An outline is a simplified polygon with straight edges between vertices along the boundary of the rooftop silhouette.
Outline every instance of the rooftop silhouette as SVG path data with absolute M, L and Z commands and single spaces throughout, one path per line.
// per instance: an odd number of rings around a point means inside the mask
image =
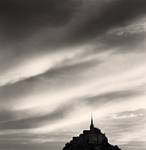
M 122 150 L 116 145 L 114 146 L 109 143 L 108 144 L 108 140 L 106 136 L 102 133 L 100 129 L 94 127 L 94 123 L 92 115 L 91 116 L 90 130 L 84 130 L 82 131 L 84 132 L 77 137 L 73 137 L 71 141 L 65 144 L 64 148 L 62 149 L 65 150 Z

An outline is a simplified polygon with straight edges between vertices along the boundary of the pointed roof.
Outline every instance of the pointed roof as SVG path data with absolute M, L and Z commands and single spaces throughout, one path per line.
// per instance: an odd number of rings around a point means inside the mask
M 93 117 L 91 113 L 91 119 L 90 130 L 94 129 Z

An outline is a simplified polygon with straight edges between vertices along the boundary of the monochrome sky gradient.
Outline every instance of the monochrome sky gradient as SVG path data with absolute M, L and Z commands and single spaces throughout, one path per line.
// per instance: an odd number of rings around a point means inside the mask
M 146 147 L 146 51 L 146 0 L 1 0 L 0 3 L 0 149 L 7 150 L 61 150 L 65 143 L 70 140 L 72 136 L 78 135 L 84 129 L 89 129 L 91 111 L 94 115 L 95 125 L 105 132 L 109 139 L 110 143 L 119 145 L 124 150 L 144 150 Z

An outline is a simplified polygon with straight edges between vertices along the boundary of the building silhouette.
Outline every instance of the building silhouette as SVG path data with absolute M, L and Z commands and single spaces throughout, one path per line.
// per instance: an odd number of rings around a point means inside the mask
M 94 127 L 93 119 L 92 115 L 91 117 L 90 130 L 84 130 L 82 134 L 81 134 L 77 137 L 73 137 L 71 141 L 68 143 L 66 143 L 64 148 L 62 149 L 65 150 L 122 150 L 117 146 L 118 145 L 114 146 L 108 143 L 108 140 L 106 136 L 102 133 L 100 129 Z

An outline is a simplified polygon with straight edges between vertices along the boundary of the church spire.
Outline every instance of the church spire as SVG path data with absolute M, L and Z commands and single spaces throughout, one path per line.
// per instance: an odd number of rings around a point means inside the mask
M 91 113 L 91 119 L 90 130 L 94 129 L 93 117 Z

